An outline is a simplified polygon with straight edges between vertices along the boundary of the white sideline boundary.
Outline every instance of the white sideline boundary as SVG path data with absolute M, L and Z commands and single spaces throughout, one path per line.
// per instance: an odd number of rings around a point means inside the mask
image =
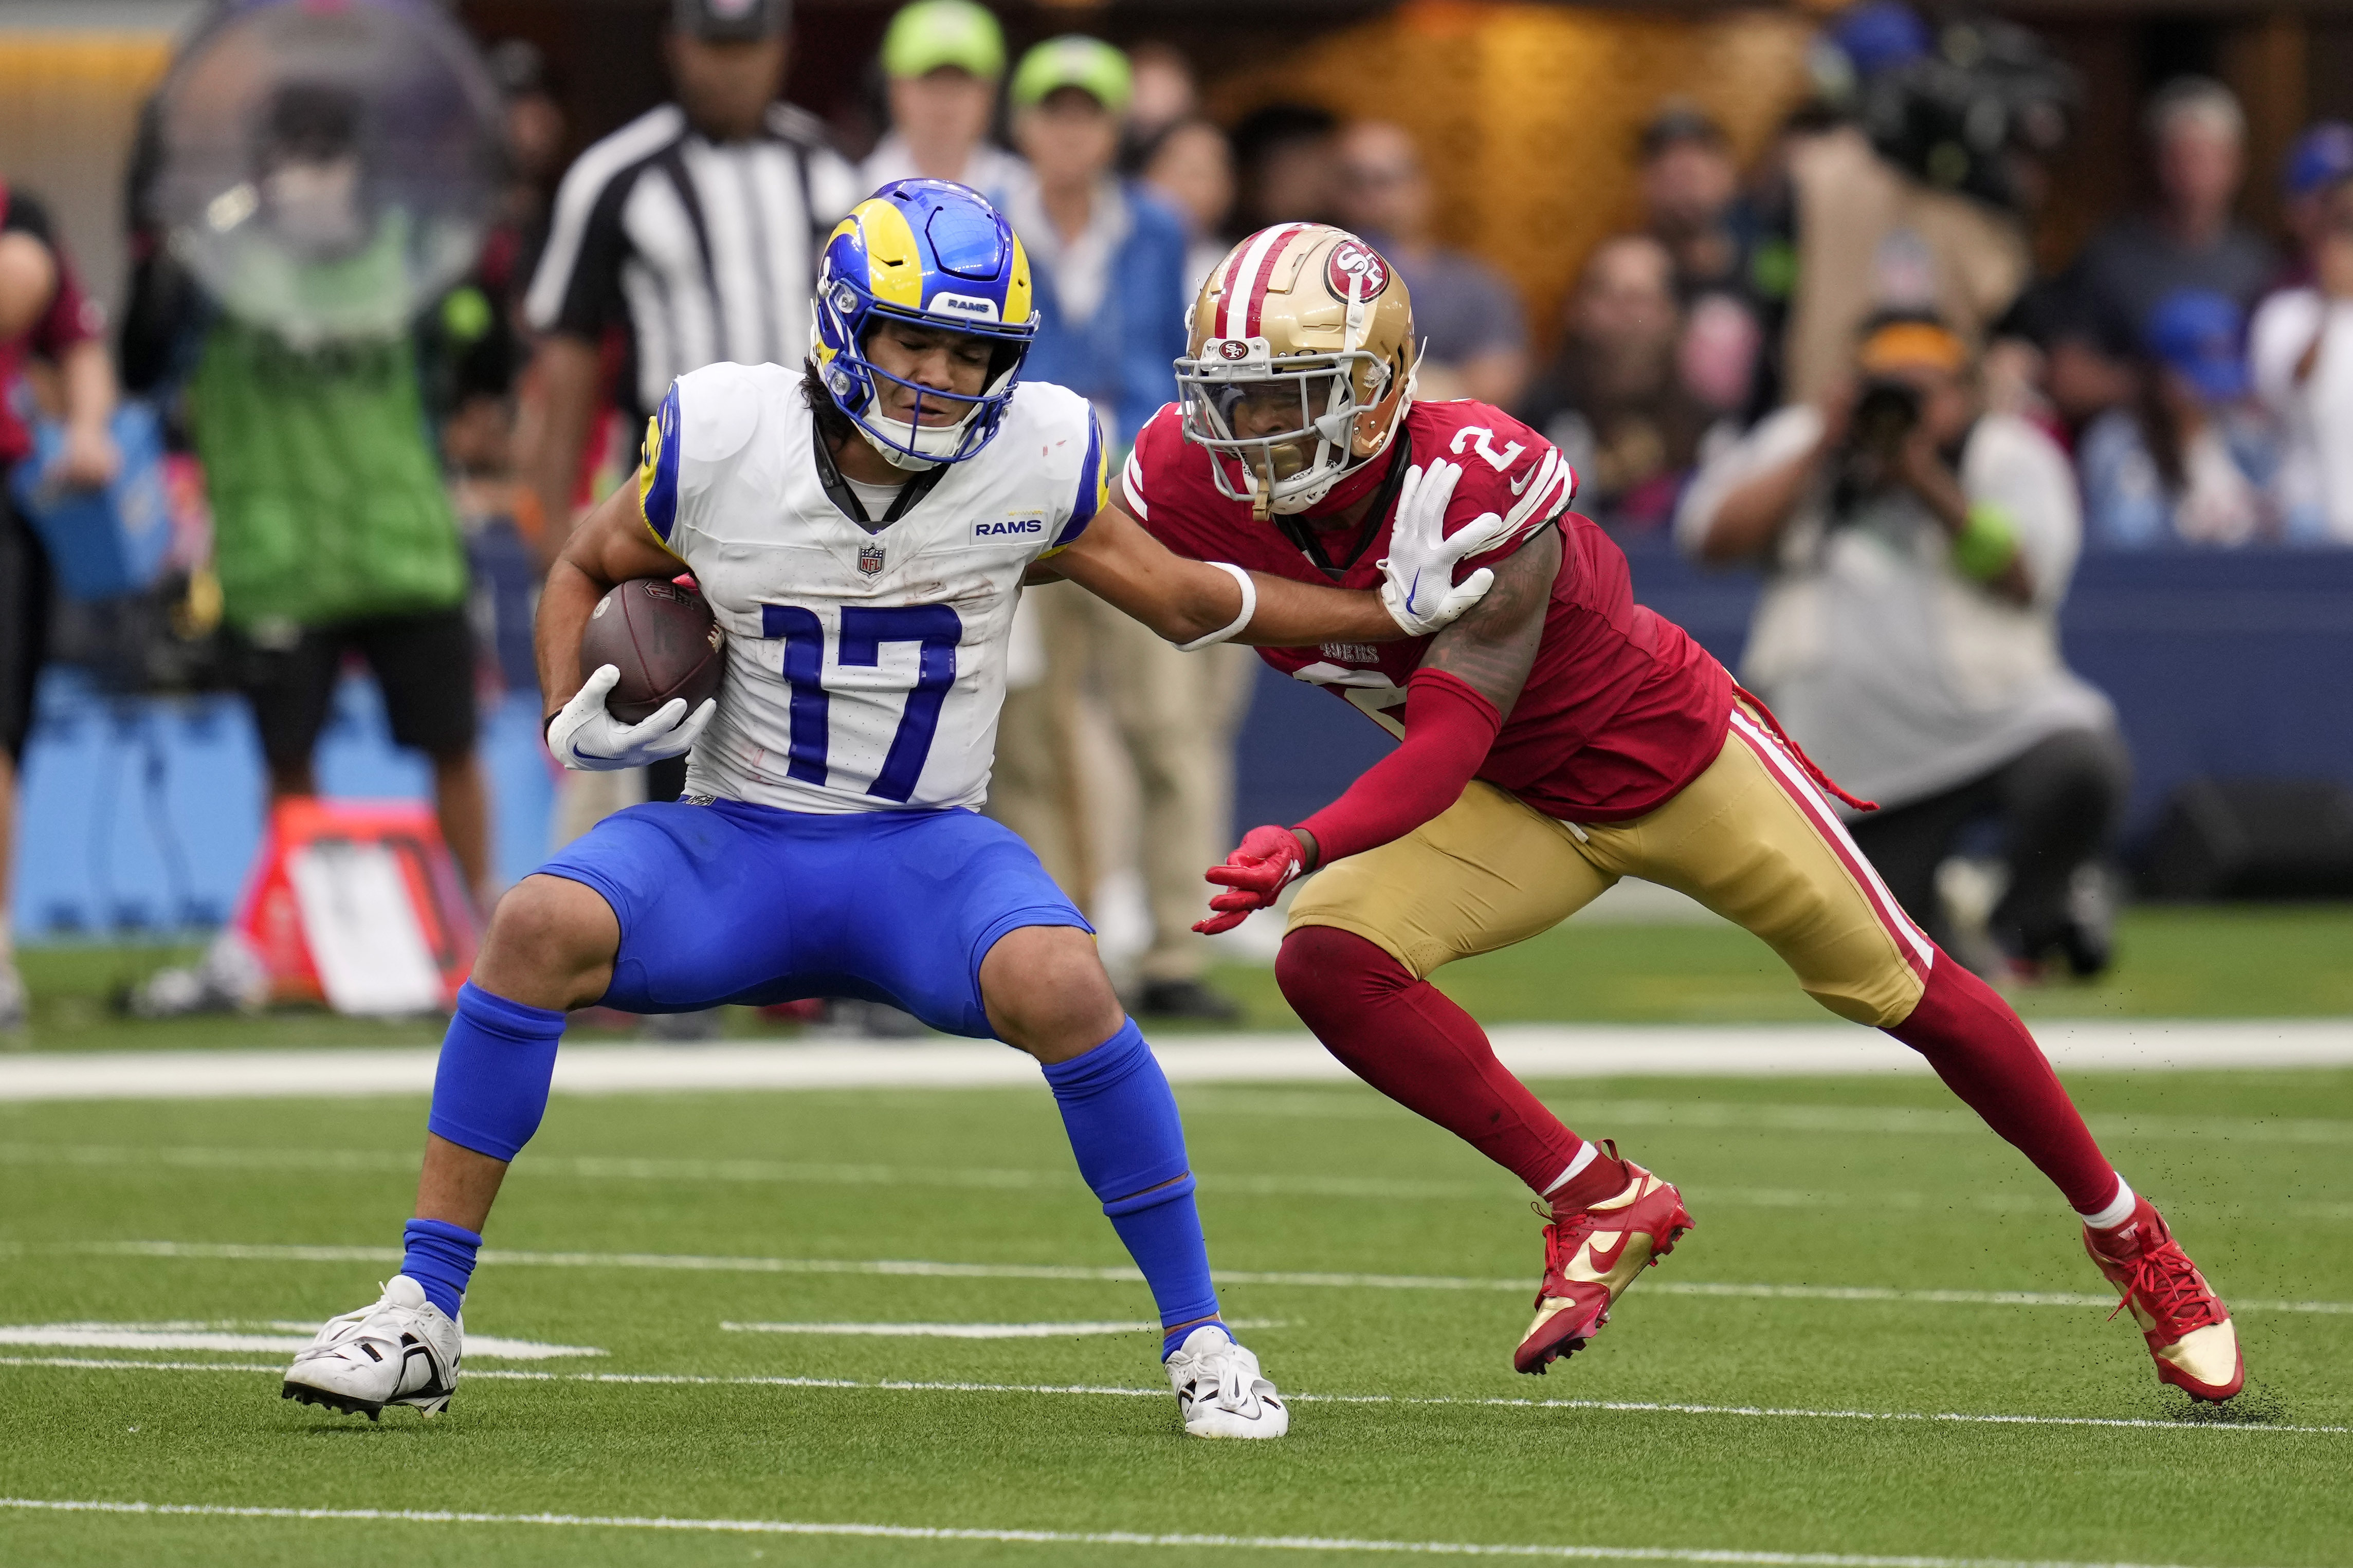
M 2155 1568 L 2130 1563 L 2028 1563 L 2004 1559 L 1770 1552 L 1723 1549 L 1394 1541 L 1347 1537 L 1262 1536 L 912 1526 L 869 1523 L 475 1512 L 153 1503 L 137 1501 L 0 1498 L 0 1509 L 71 1513 L 299 1521 L 501 1525 L 990 1543 L 1346 1552 L 1757 1565 L 1760 1568 Z
M 526 1251 L 485 1247 L 480 1255 L 482 1267 L 539 1267 L 908 1278 L 986 1279 L 1136 1284 L 1144 1280 L 1134 1268 L 692 1255 Z M 1717 1282 L 1664 1279 L 1643 1282 L 1645 1295 L 1920 1304 L 2115 1309 L 2116 1299 L 2106 1294 L 2015 1290 L 1909 1289 L 1890 1287 Z M 382 1247 L 127 1241 L 0 1249 L 89 1256 L 269 1263 L 398 1262 L 401 1249 Z M 1249 1285 L 1357 1290 L 1398 1289 L 1527 1293 L 1526 1279 L 1217 1270 L 1213 1276 L 1219 1286 Z M 2353 1315 L 2353 1302 L 2232 1300 L 2232 1310 L 2315 1315 Z
M 1624 1414 L 1944 1425 L 2040 1426 L 2211 1433 L 2353 1436 L 2353 1426 L 1989 1413 L 1871 1411 L 1642 1401 L 1294 1393 L 1283 1396 L 1292 1404 L 1473 1407 L 1531 1410 L 1573 1410 Z M 1005 1394 L 1157 1399 L 1169 1398 L 1168 1390 L 1110 1385 L 999 1384 L 965 1381 L 866 1380 L 790 1375 L 535 1372 L 510 1370 L 469 1371 L 463 1378 L 533 1383 L 577 1383 L 663 1386 L 728 1386 L 865 1392 Z M 0 1367 L 284 1375 L 282 1365 L 57 1357 L 0 1357 Z
M 560 1094 L 906 1088 L 945 1089 L 1035 1086 L 1039 1071 L 1029 1057 L 997 1044 L 943 1040 L 919 1042 L 683 1046 L 570 1045 L 558 1055 L 554 1089 Z M 0 1058 L 0 1100 L 323 1098 L 427 1094 L 432 1086 L 436 1047 L 314 1050 L 34 1053 Z M 1881 1033 L 1852 1026 L 1523 1026 L 1491 1031 L 1500 1058 L 1525 1078 L 1850 1075 L 1927 1071 L 1924 1059 Z M 2047 1021 L 2034 1030 L 2046 1054 L 2060 1070 L 2308 1068 L 2353 1066 L 2353 1019 Z M 1187 1083 L 1356 1081 L 1310 1036 L 1274 1033 L 1165 1037 L 1155 1047 L 1171 1081 Z

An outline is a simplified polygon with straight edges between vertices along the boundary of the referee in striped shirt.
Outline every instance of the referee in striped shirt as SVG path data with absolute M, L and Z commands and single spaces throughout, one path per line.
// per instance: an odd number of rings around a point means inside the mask
M 596 142 L 573 164 L 559 188 L 546 247 L 525 300 L 525 315 L 541 338 L 533 366 L 543 407 L 542 428 L 524 461 L 545 521 L 541 547 L 549 560 L 562 548 L 595 409 L 603 341 L 617 327 L 628 348 L 615 399 L 631 441 L 674 377 L 717 361 L 797 365 L 807 353 L 816 251 L 862 194 L 854 169 L 829 147 L 820 121 L 776 100 L 786 65 L 789 0 L 676 0 L 665 50 L 677 98 Z

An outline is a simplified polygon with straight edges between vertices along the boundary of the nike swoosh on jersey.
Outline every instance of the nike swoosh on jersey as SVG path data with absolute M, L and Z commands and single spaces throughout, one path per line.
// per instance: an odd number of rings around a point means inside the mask
M 1521 495 L 1534 477 L 1536 470 L 1533 468 L 1518 479 L 1509 483 L 1508 488 L 1514 496 Z

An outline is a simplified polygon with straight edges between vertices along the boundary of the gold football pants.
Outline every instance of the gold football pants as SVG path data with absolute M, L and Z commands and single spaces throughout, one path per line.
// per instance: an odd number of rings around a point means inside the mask
M 1850 1020 L 1883 1027 L 1903 1022 L 1919 1001 L 1936 950 L 1886 890 L 1794 752 L 1744 707 L 1736 707 L 1722 752 L 1699 776 L 1658 809 L 1626 824 L 1578 826 L 1552 819 L 1487 783 L 1474 781 L 1453 806 L 1408 837 L 1338 862 L 1306 882 L 1291 906 L 1289 927 L 1335 926 L 1382 947 L 1419 979 L 1451 961 L 1510 945 L 1550 928 L 1629 875 L 1676 889 L 1766 941 L 1822 1005 Z

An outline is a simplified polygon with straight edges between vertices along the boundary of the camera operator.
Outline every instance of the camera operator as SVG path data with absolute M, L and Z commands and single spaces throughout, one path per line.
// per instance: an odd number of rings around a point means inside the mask
M 1853 837 L 1909 913 L 1942 943 L 1951 937 L 1937 895 L 1936 870 L 1975 823 L 1993 816 L 2005 831 L 2009 886 L 1992 913 L 1990 935 L 2011 967 L 2030 971 L 2055 952 L 2080 975 L 2105 968 L 2109 949 L 2097 869 L 2126 792 L 2128 763 L 2108 700 L 2063 665 L 2055 619 L 2081 545 L 2081 521 L 2073 477 L 2059 447 L 2022 418 L 1984 412 L 1970 354 L 1961 337 L 1932 315 L 1890 312 L 1866 323 L 1852 378 L 1814 404 L 1784 407 L 1701 472 L 1678 511 L 1677 540 L 1688 554 L 1711 563 L 1759 560 L 1772 574 L 1754 618 L 1741 674 L 1832 777 L 1882 808 L 1849 822 Z

